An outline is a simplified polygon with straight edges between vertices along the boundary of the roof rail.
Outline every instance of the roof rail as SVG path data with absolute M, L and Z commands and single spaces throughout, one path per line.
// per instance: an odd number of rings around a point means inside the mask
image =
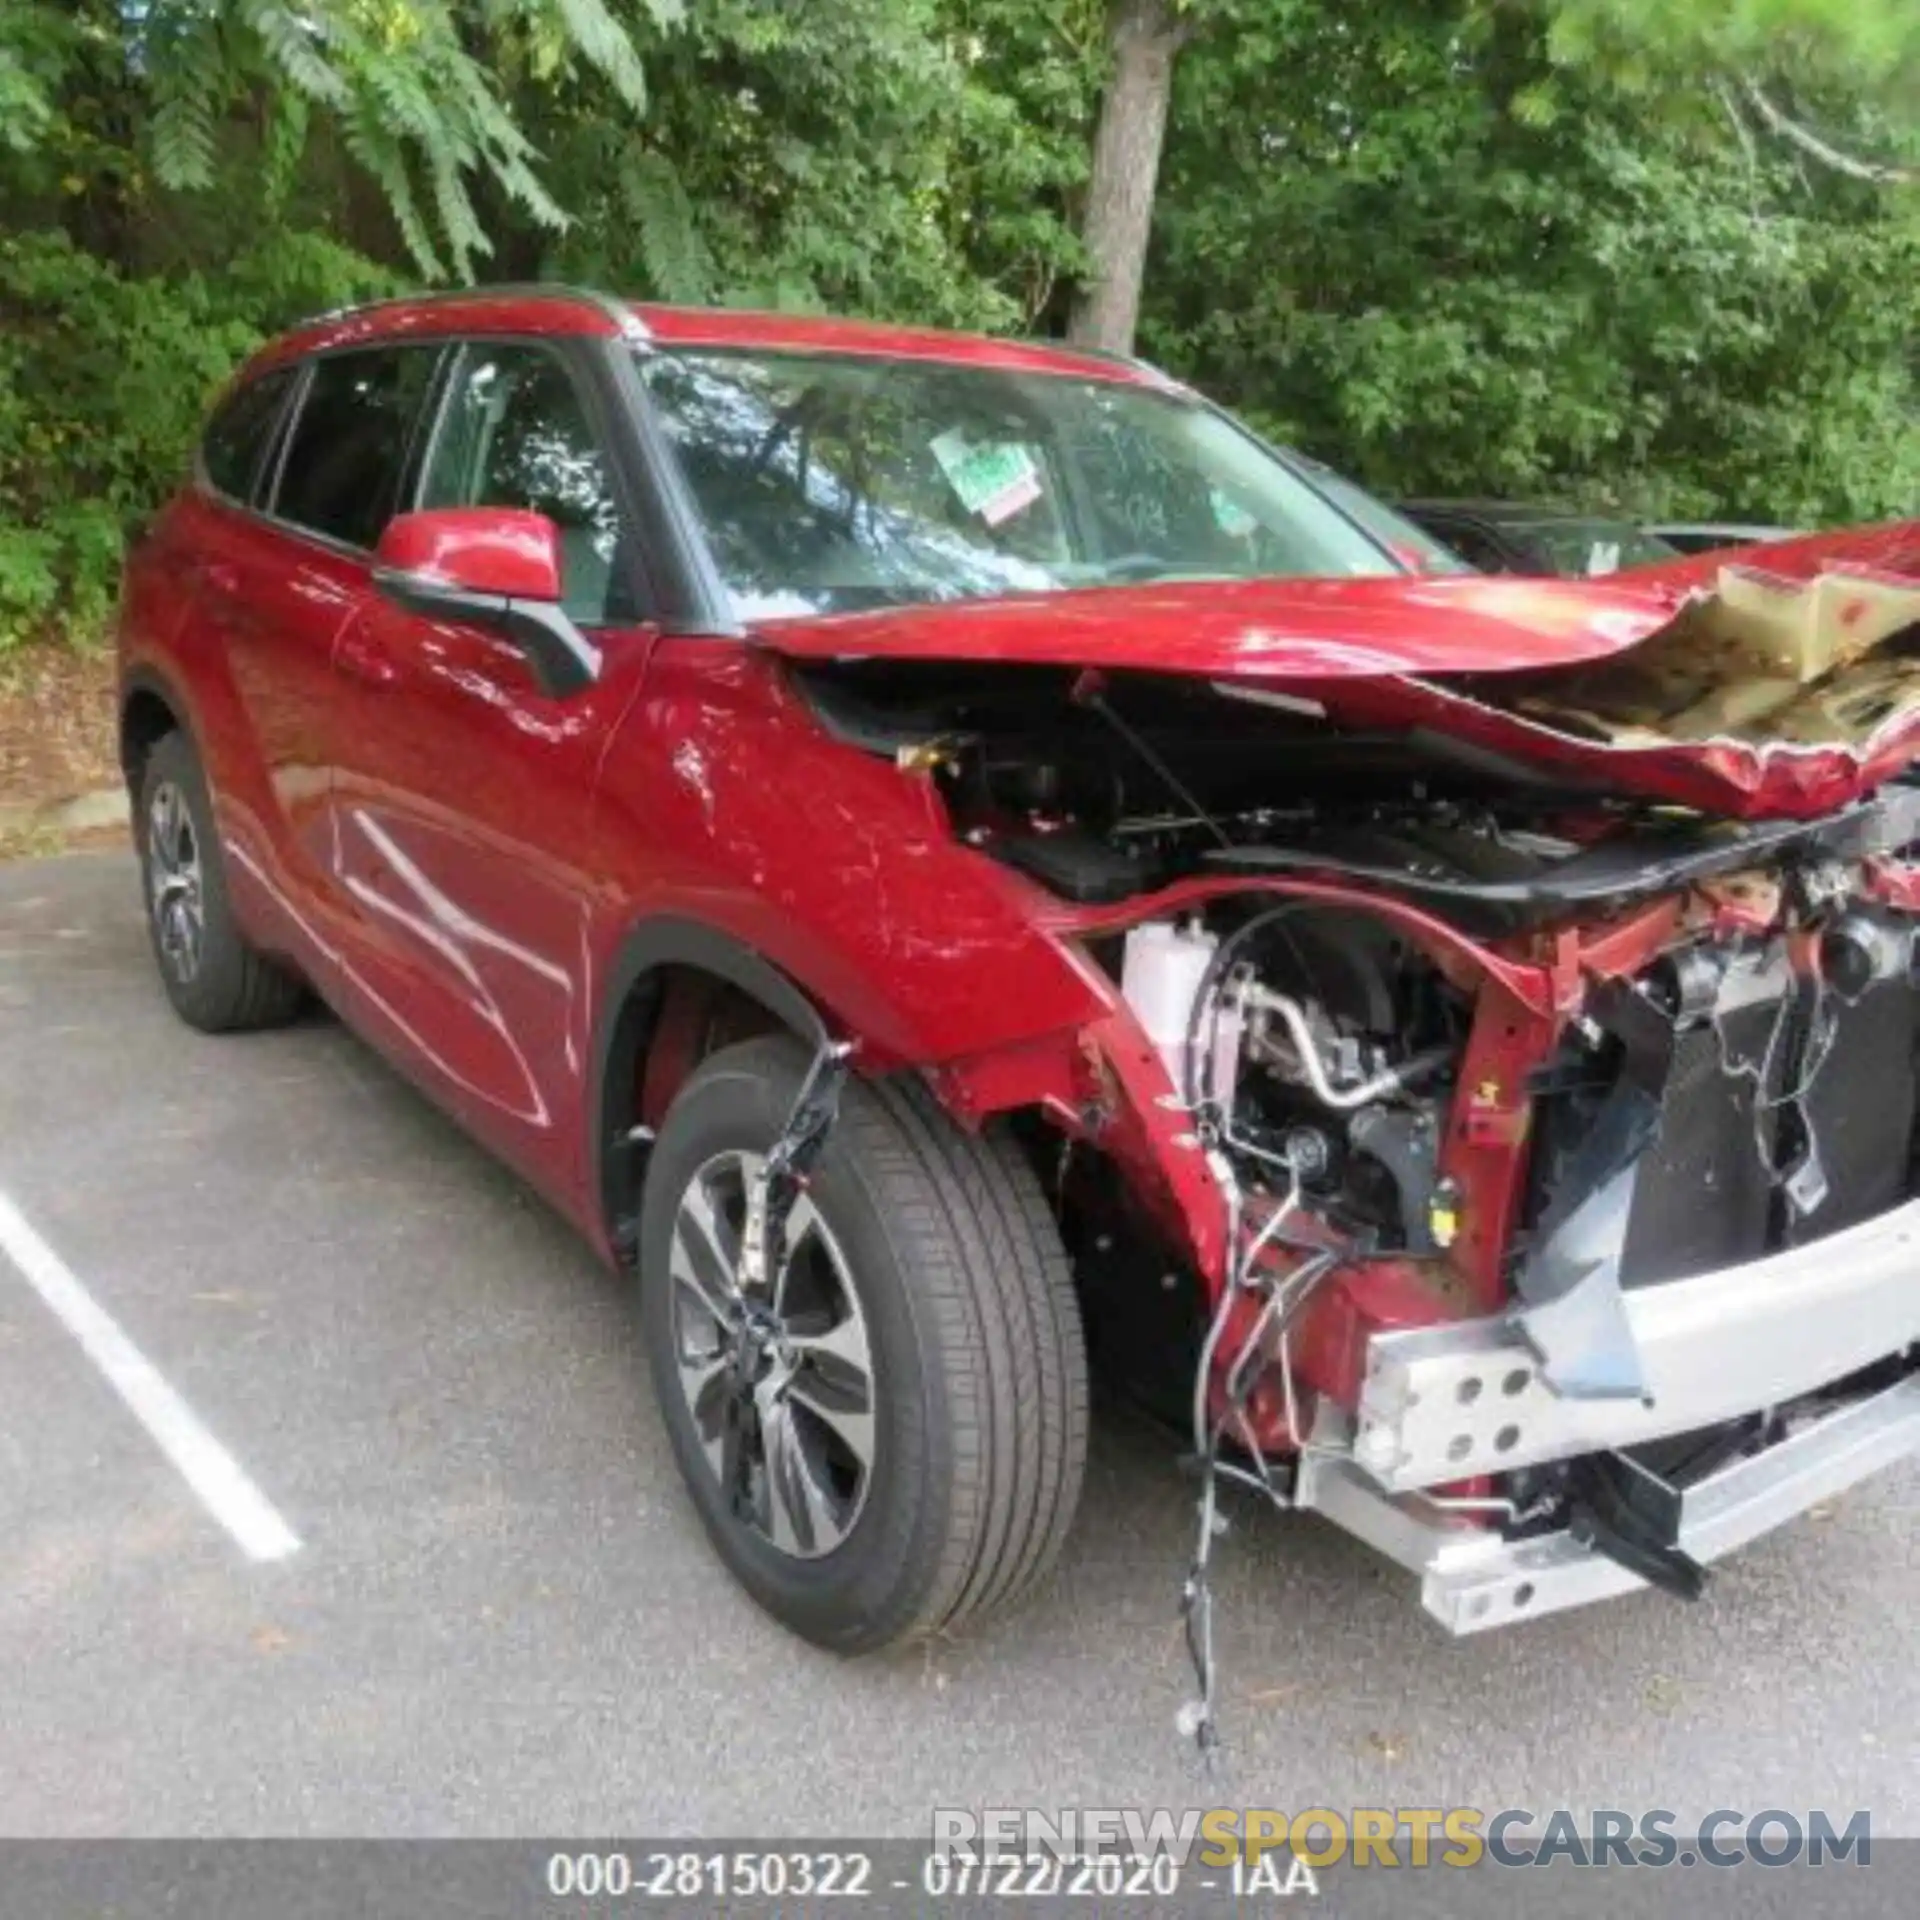
M 602 291 L 549 281 L 481 283 L 461 288 L 432 289 L 346 305 L 316 316 L 316 322 L 328 322 L 375 313 L 398 306 L 492 298 L 544 298 L 592 306 L 615 323 L 624 337 L 641 342 L 651 337 L 645 323 L 629 305 Z

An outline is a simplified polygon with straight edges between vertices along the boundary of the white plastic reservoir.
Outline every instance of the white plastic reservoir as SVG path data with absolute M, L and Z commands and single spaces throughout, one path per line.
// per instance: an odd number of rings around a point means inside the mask
M 1134 927 L 1126 935 L 1121 982 L 1123 996 L 1135 1013 L 1166 1066 L 1175 1088 L 1184 1098 L 1189 1091 L 1186 1074 L 1187 1047 L 1195 1002 L 1218 943 L 1215 937 L 1193 922 L 1185 925 L 1157 919 Z M 1196 1039 L 1203 1046 L 1208 1036 L 1203 1032 Z

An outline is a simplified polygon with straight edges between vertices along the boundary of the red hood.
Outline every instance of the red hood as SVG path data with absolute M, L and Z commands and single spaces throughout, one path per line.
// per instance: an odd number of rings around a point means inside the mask
M 1200 581 L 1098 589 L 759 623 L 755 637 L 769 648 L 798 659 L 944 660 L 1152 671 L 1247 683 L 1284 682 L 1338 719 L 1370 726 L 1431 729 L 1574 782 L 1742 817 L 1815 815 L 1839 807 L 1905 768 L 1920 747 L 1920 698 L 1905 687 L 1877 723 L 1838 739 L 1706 738 L 1596 739 L 1504 704 L 1487 678 L 1449 687 L 1456 676 L 1522 675 L 1536 689 L 1542 672 L 1596 666 L 1661 635 L 1663 646 L 1682 628 L 1675 615 L 1691 598 L 1711 592 L 1729 560 L 1791 584 L 1837 572 L 1920 581 L 1920 522 L 1905 522 L 1640 569 L 1604 581 L 1412 575 L 1354 579 Z
M 1678 592 L 1612 583 L 1502 577 L 1404 575 L 1350 579 L 1204 581 L 1101 588 L 759 623 L 755 637 L 775 651 L 797 658 L 958 660 L 1171 672 L 1209 678 L 1314 679 L 1495 672 L 1580 664 L 1610 655 L 1658 630 L 1672 615 Z
M 1712 588 L 1721 567 L 1730 564 L 1757 568 L 1784 578 L 1806 579 L 1841 568 L 1920 579 L 1920 520 L 1908 520 L 1861 528 L 1798 535 L 1776 542 L 1704 553 L 1656 565 L 1637 568 L 1616 576 L 1618 580 L 1659 590 L 1678 591 Z

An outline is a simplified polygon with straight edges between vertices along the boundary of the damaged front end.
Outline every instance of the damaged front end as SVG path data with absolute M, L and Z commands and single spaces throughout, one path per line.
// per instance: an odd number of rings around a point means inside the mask
M 1192 1432 L 1197 1457 L 1292 1507 L 1319 1511 L 1417 1573 L 1428 1612 L 1469 1633 L 1649 1584 L 1693 1596 L 1710 1561 L 1920 1446 L 1920 1205 L 1914 1134 L 1920 1030 L 1920 791 L 1901 776 L 1920 736 L 1920 588 L 1854 575 L 1720 588 L 1610 654 L 1534 669 L 1456 674 L 1096 671 L 1029 661 L 839 657 L 796 669 L 822 723 L 924 782 L 954 835 L 1023 886 L 1033 917 L 1107 997 L 1111 1015 L 1078 1035 L 1073 1090 L 1048 1099 L 1043 1154 L 1097 1351 Z M 1023 1078 L 996 1090 L 954 1069 L 942 1089 L 962 1112 L 1015 1105 Z
M 1914 1152 L 1916 1016 L 1915 877 L 1900 855 L 1920 837 L 1920 793 L 1898 786 L 1827 821 L 1709 833 L 1653 833 L 1636 865 L 1611 848 L 1618 895 L 1569 909 L 1595 854 L 1516 847 L 1538 880 L 1422 868 L 1410 893 L 1447 896 L 1446 916 L 1387 897 L 1369 856 L 1366 894 L 1333 867 L 1259 893 L 1194 891 L 1127 932 L 1120 985 L 1164 1059 L 1174 1101 L 1223 1194 L 1230 1225 L 1196 1449 L 1210 1457 L 1223 1442 L 1289 1505 L 1319 1510 L 1421 1575 L 1425 1605 L 1454 1632 L 1473 1631 L 1647 1584 L 1697 1595 L 1704 1564 L 1920 1445 L 1920 1218 Z

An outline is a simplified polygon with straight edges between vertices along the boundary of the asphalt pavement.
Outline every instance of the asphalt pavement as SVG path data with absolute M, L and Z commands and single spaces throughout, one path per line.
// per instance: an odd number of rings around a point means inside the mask
M 925 1836 L 932 1807 L 1446 1806 L 1872 1809 L 1875 1835 L 1920 1835 L 1920 1608 L 1915 1605 L 1917 1473 L 1888 1475 L 1726 1562 L 1697 1606 L 1649 1594 L 1455 1643 L 1421 1614 L 1410 1581 L 1323 1523 L 1235 1507 L 1215 1562 L 1225 1759 L 1207 1780 L 1174 1725 L 1192 1689 L 1176 1608 L 1193 1529 L 1193 1494 L 1161 1436 L 1110 1412 L 1097 1421 L 1086 1498 L 1059 1573 L 1031 1604 L 950 1644 L 849 1664 L 792 1640 L 730 1584 L 681 1493 L 648 1385 L 629 1295 L 554 1215 L 325 1015 L 281 1033 L 209 1041 L 175 1022 L 152 975 L 129 858 L 95 855 L 0 868 L 0 1191 L 292 1533 L 298 1551 L 249 1558 L 15 1262 L 0 1252 L 0 1824 L 4 1834 L 593 1834 Z

